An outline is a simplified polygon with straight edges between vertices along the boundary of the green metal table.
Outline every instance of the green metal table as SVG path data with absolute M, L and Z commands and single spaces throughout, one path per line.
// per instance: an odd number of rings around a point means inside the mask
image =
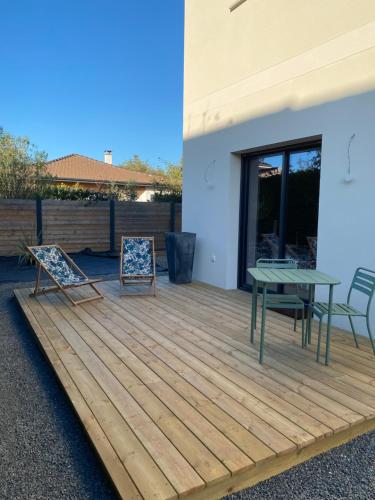
M 317 270 L 305 269 L 287 269 L 253 268 L 248 268 L 247 270 L 254 280 L 252 298 L 252 314 L 250 326 L 250 334 L 251 342 L 254 342 L 254 332 L 256 328 L 257 300 L 258 286 L 261 286 L 263 290 L 262 316 L 260 340 L 260 348 L 259 363 L 263 363 L 266 306 L 267 287 L 271 285 L 307 285 L 309 290 L 308 299 L 308 305 L 312 304 L 313 294 L 316 285 L 325 285 L 329 286 L 326 350 L 325 357 L 325 364 L 328 366 L 330 345 L 333 291 L 333 287 L 341 283 L 339 280 Z M 307 334 L 308 342 L 311 343 L 311 311 L 309 306 L 308 310 L 307 327 Z

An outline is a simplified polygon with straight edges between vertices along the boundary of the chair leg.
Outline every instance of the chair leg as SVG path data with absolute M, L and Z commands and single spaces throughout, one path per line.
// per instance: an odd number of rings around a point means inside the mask
M 309 306 L 308 311 L 308 313 L 306 333 L 306 342 L 307 344 L 311 344 L 311 335 L 312 317 L 313 315 L 311 310 Z M 308 305 L 311 306 L 313 297 L 314 296 L 313 289 L 313 285 L 309 285 Z
M 357 348 L 359 348 L 359 346 L 356 335 L 354 327 L 353 321 L 351 316 L 348 316 L 351 327 L 351 328 L 353 335 L 356 347 Z
M 297 324 L 297 317 L 298 311 L 299 310 L 295 309 L 294 322 L 294 332 L 296 332 Z
M 253 345 L 254 344 L 255 336 L 256 323 L 257 303 L 257 287 L 256 282 L 254 282 L 252 294 L 252 306 L 251 310 L 250 327 L 250 341 Z
M 104 298 L 103 294 L 101 293 L 95 284 L 91 283 L 90 284 L 91 288 L 95 291 L 100 298 Z
M 367 314 L 366 319 L 367 327 L 369 336 L 371 343 L 374 355 L 375 355 L 375 345 L 373 336 L 371 331 L 369 319 L 369 317 Z
M 319 320 L 318 340 L 317 344 L 317 348 L 316 361 L 319 362 L 320 358 L 321 337 L 322 329 L 322 322 L 323 316 L 321 316 Z
M 62 288 L 61 290 L 66 297 L 73 306 L 77 306 L 78 305 L 77 301 L 73 300 L 69 294 L 67 293 L 66 289 Z
M 38 295 L 40 288 L 41 269 L 41 266 L 38 261 L 37 266 L 37 271 L 36 282 L 34 291 L 32 295 L 36 296 L 37 295 Z
M 255 326 L 255 330 L 257 330 L 257 321 L 258 321 L 257 319 L 258 315 L 257 317 L 258 311 L 258 294 L 257 292 L 255 299 L 255 312 L 254 316 Z
M 265 332 L 266 312 L 266 308 L 267 292 L 266 285 L 264 282 L 263 287 L 263 293 L 262 314 L 262 322 L 261 327 L 260 342 L 260 346 L 259 363 L 263 365 L 264 353 L 264 340 Z

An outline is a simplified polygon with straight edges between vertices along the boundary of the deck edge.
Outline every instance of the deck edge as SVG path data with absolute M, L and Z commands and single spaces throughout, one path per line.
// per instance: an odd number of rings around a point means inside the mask
M 375 430 L 375 417 L 370 420 L 367 420 L 312 444 L 289 454 L 276 457 L 244 473 L 233 476 L 219 484 L 193 495 L 189 496 L 189 500 L 206 500 L 220 498 L 253 486 L 261 482 L 287 471 L 293 467 L 319 455 L 338 447 L 358 437 L 371 431 Z

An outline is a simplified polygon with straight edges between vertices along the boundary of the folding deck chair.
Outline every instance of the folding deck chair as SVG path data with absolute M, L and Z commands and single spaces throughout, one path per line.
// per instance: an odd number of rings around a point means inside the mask
M 26 247 L 35 259 L 37 264 L 37 273 L 35 289 L 31 295 L 35 296 L 56 291 L 62 291 L 67 298 L 74 306 L 86 302 L 102 298 L 103 296 L 94 284 L 102 280 L 100 279 L 89 279 L 79 268 L 74 262 L 63 250 L 59 245 L 43 245 L 39 246 Z M 66 290 L 72 288 L 76 288 L 85 285 L 90 286 L 95 292 L 95 296 L 88 297 L 78 300 L 74 300 Z M 40 288 L 40 282 L 41 272 L 43 270 L 56 285 L 55 287 Z
M 130 285 L 149 284 L 152 289 L 152 295 L 156 296 L 156 277 L 155 260 L 154 237 L 131 237 L 123 236 L 121 240 L 120 273 L 120 284 L 123 286 Z

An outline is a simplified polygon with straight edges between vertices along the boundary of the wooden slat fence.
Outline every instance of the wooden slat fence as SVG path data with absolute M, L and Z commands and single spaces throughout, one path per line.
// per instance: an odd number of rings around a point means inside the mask
M 164 249 L 165 245 L 165 232 L 170 231 L 171 227 L 171 211 L 169 203 L 145 203 L 123 202 L 116 202 L 115 207 L 115 240 L 116 248 L 120 247 L 121 235 L 138 236 L 154 236 L 155 240 L 155 248 L 159 251 Z
M 22 241 L 32 244 L 37 243 L 36 232 L 36 203 L 32 200 L 0 200 L 0 256 L 15 255 L 20 253 L 18 246 Z
M 18 255 L 20 251 L 17 245 L 22 241 L 27 241 L 30 245 L 39 243 L 48 244 L 58 243 L 69 252 L 77 252 L 89 247 L 92 251 L 107 251 L 112 250 L 119 251 L 121 235 L 151 235 L 155 236 L 157 252 L 165 251 L 165 242 L 164 233 L 171 230 L 181 231 L 181 204 L 142 202 L 114 202 L 111 211 L 110 202 L 104 201 L 96 202 L 61 200 L 44 200 L 39 203 L 33 200 L 0 200 L 0 256 L 7 256 Z
M 110 236 L 109 229 L 109 206 L 108 202 L 101 202 L 89 203 L 82 201 L 58 200 L 47 200 L 42 202 L 43 239 L 43 243 L 50 244 L 57 242 L 65 249 L 70 252 L 77 252 L 85 248 L 90 248 L 95 251 L 107 251 L 109 248 L 109 240 Z

